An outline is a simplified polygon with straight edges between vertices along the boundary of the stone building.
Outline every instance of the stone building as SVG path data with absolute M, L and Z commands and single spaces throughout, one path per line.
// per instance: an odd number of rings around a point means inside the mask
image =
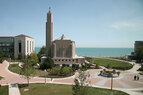
M 61 66 L 62 65 L 67 65 L 72 66 L 73 64 L 75 65 L 79 65 L 84 64 L 85 60 L 85 58 L 80 56 L 77 56 L 75 53 L 75 42 L 71 40 L 63 35 L 59 38 L 55 40 L 53 40 L 53 19 L 52 14 L 50 10 L 50 9 L 49 7 L 49 12 L 47 14 L 46 30 L 46 43 L 47 55 L 51 57 L 53 59 L 54 63 Z
M 18 58 L 19 54 L 20 55 L 23 57 L 24 57 L 31 54 L 35 49 L 35 40 L 31 37 L 21 34 L 22 35 L 20 35 L 13 37 L 11 36 L 7 37 L 3 37 L 5 36 L 0 37 L 0 51 L 3 51 L 5 55 L 5 56 L 9 57 L 13 57 Z

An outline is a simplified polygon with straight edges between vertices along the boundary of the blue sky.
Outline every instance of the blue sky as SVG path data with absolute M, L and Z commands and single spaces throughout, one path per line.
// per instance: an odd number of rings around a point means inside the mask
M 0 0 L 0 36 L 15 36 L 21 34 L 30 35 L 28 36 L 34 37 L 36 42 L 36 46 L 41 46 L 45 45 L 45 31 L 46 15 L 49 10 L 49 6 L 50 7 L 53 14 L 54 30 L 54 39 L 58 38 L 59 37 L 63 34 L 67 37 L 75 41 L 77 47 L 133 47 L 134 45 L 134 41 L 139 40 L 143 40 L 143 0 Z

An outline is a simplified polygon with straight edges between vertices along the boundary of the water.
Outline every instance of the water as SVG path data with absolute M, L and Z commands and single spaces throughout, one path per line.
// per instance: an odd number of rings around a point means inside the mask
M 134 51 L 134 49 L 132 48 L 76 48 L 76 54 L 80 56 L 86 56 L 101 57 L 105 57 L 110 56 L 115 57 L 124 56 L 128 54 L 132 54 L 130 53 Z M 40 51 L 40 47 L 36 47 L 35 49 L 37 53 L 38 52 Z

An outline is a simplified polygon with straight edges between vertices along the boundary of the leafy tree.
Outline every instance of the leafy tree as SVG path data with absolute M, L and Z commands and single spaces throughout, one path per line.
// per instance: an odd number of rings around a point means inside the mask
M 62 74 L 67 75 L 71 73 L 72 72 L 72 68 L 70 67 L 65 66 L 65 67 L 62 68 Z
M 95 68 L 98 69 L 100 68 L 98 63 L 96 63 Z
M 75 81 L 75 86 L 74 84 L 72 88 L 73 92 L 73 95 L 87 95 L 88 93 L 88 88 L 87 87 L 90 82 L 89 83 L 88 79 L 90 76 L 91 75 L 87 72 L 79 71 L 79 75 L 78 75 L 76 79 L 75 77 L 74 83 Z
M 1 64 L 4 56 L 4 52 L 2 51 L 0 51 L 0 62 Z
M 137 47 L 135 51 L 136 56 L 136 60 L 140 61 L 140 63 L 143 59 L 143 46 L 139 46 L 141 47 Z
M 40 66 L 41 69 L 49 69 L 47 68 L 52 69 L 53 66 L 54 68 L 54 61 L 49 57 L 48 56 Z
M 60 74 L 61 70 L 61 68 L 59 67 L 53 67 L 50 72 L 50 74 L 55 74 L 56 75 Z
M 74 83 L 76 84 L 72 86 L 73 94 L 74 95 L 80 95 L 80 85 L 77 78 L 76 80 L 75 78 Z
M 22 69 L 21 74 L 25 76 L 23 77 L 26 77 L 28 86 L 29 86 L 29 82 L 30 78 L 32 75 L 33 73 L 34 75 L 34 69 L 31 64 L 32 64 L 30 60 L 26 59 L 25 58 L 24 64 Z
M 32 64 L 35 64 L 39 62 L 38 56 L 37 56 L 36 52 L 32 52 L 29 57 L 28 59 L 30 60 Z
M 44 46 L 40 49 L 40 53 L 39 51 L 38 56 L 39 60 L 41 60 L 41 57 L 45 55 L 46 53 L 46 47 Z
M 2 51 L 0 51 L 0 58 L 4 57 L 4 52 Z

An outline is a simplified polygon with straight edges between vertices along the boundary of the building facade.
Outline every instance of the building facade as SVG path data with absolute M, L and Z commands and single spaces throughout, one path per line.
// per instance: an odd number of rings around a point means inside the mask
M 143 47 L 143 41 L 135 41 L 134 48 L 134 53 L 138 47 Z
M 0 51 L 3 51 L 4 52 L 4 56 L 11 57 L 15 56 L 14 55 L 14 37 L 9 37 L 11 36 L 7 37 L 0 37 Z
M 49 56 L 53 59 L 54 63 L 61 66 L 62 65 L 70 65 L 68 66 L 76 65 L 80 65 L 85 63 L 85 58 L 80 56 L 77 56 L 75 53 L 75 42 L 71 40 L 63 35 L 59 38 L 55 40 L 53 40 L 53 19 L 52 14 L 49 8 L 49 12 L 47 14 L 46 30 L 46 44 L 47 56 Z
M 13 37 L 0 37 L 0 50 L 4 52 L 5 56 L 9 57 L 13 57 L 18 58 L 19 56 L 23 57 L 27 57 L 25 56 L 30 55 L 34 50 L 35 52 L 35 40 L 31 37 L 21 34 L 22 35 L 20 35 Z

